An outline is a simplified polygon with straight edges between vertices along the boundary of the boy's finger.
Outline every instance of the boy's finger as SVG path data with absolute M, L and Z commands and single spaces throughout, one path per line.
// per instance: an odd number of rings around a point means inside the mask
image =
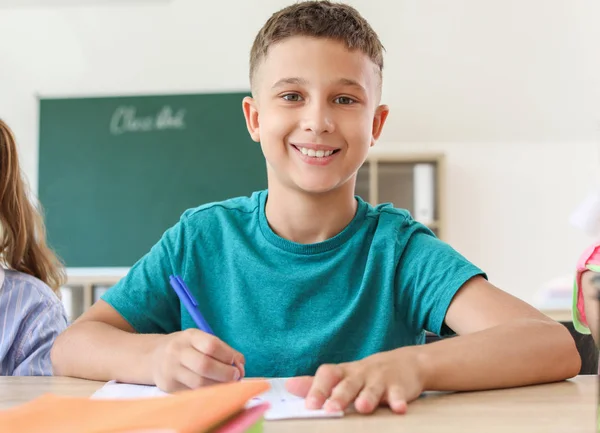
M 285 383 L 285 387 L 288 392 L 297 396 L 304 398 L 306 397 L 312 385 L 314 378 L 310 376 L 302 376 L 288 379 Z
M 217 360 L 227 364 L 238 363 L 245 364 L 245 360 L 242 354 L 233 349 L 221 340 L 214 336 L 203 332 L 199 330 L 193 330 L 198 332 L 192 332 L 191 342 L 192 346 L 197 350 Z
M 240 378 L 244 378 L 245 376 L 245 367 L 244 363 L 238 362 L 239 361 L 234 361 L 235 367 L 237 367 L 240 372 Z
M 378 384 L 374 384 L 365 386 L 360 392 L 355 402 L 355 407 L 359 413 L 372 413 L 378 406 L 381 401 L 385 391 L 385 386 L 379 382 Z
M 406 413 L 407 409 L 407 404 L 405 395 L 403 390 L 400 386 L 396 385 L 391 385 L 388 389 L 386 398 L 389 406 L 393 412 L 400 414 Z
M 340 382 L 333 390 L 330 398 L 324 405 L 325 410 L 334 412 L 335 411 L 345 410 L 353 400 L 354 401 L 364 387 L 364 382 L 362 378 L 354 376 L 355 377 L 347 377 Z
M 342 368 L 337 365 L 326 364 L 319 367 L 316 373 L 311 387 L 306 398 L 306 407 L 309 409 L 320 409 L 330 395 L 335 386 L 344 378 L 344 372 Z
M 236 367 L 229 364 L 223 363 L 211 357 L 194 350 L 195 349 L 190 347 L 183 350 L 181 354 L 181 364 L 188 369 L 200 376 L 217 382 L 229 382 L 238 380 L 241 376 L 240 370 Z
M 177 383 L 181 385 L 178 390 L 189 389 L 196 389 L 205 386 L 211 385 L 219 383 L 201 376 L 194 372 L 181 365 L 177 369 L 175 373 L 174 377 Z

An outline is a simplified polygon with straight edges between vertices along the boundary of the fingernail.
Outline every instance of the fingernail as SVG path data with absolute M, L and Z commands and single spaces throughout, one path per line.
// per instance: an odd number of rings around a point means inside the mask
M 309 409 L 318 409 L 320 408 L 318 400 L 316 397 L 311 397 L 307 399 L 307 405 Z
M 234 381 L 238 381 L 240 378 L 240 372 L 236 367 L 234 374 Z
M 393 411 L 398 413 L 402 413 L 406 412 L 407 407 L 405 402 L 401 400 L 395 400 L 390 403 L 390 405 Z
M 336 412 L 341 411 L 341 407 L 339 403 L 335 401 L 328 401 L 325 406 L 326 411 L 331 412 Z

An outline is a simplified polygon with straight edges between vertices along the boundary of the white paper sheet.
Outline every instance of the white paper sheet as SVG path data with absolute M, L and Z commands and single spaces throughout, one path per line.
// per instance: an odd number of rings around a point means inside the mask
M 344 416 L 344 411 L 334 412 L 327 412 L 323 409 L 317 410 L 310 410 L 305 408 L 305 400 L 286 391 L 284 384 L 287 378 L 268 379 L 268 381 L 271 387 L 268 391 L 250 400 L 247 405 L 247 408 L 267 401 L 271 406 L 264 416 L 266 420 L 276 420 L 306 418 L 335 418 Z M 168 394 L 153 386 L 118 383 L 114 381 L 110 381 L 92 395 L 91 398 L 96 399 L 119 399 L 169 397 Z

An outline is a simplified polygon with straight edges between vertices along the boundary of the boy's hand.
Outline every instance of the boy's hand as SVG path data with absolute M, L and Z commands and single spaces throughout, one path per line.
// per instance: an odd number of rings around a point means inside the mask
M 157 387 L 166 392 L 172 392 L 184 389 L 192 389 L 217 383 L 235 381 L 243 377 L 245 373 L 244 365 L 245 360 L 242 354 L 236 351 L 218 338 L 197 329 L 188 329 L 164 336 L 153 351 L 151 358 L 152 377 Z
M 380 403 L 387 403 L 395 413 L 406 413 L 407 403 L 417 398 L 424 389 L 423 373 L 417 357 L 418 353 L 412 348 L 403 348 L 387 352 L 378 353 L 359 361 L 334 365 L 329 364 L 320 366 L 314 377 L 301 377 L 289 379 L 286 383 L 286 387 L 289 392 L 306 398 L 306 406 L 310 409 L 318 409 L 322 407 L 329 411 L 345 410 L 353 402 L 357 411 L 361 413 L 372 413 Z

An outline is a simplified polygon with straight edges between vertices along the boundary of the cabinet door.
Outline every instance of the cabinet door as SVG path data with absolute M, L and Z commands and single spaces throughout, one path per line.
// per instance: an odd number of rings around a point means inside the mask
M 386 162 L 380 161 L 378 164 L 378 203 L 392 203 L 395 207 L 405 209 L 414 215 L 414 203 L 415 199 L 414 194 L 413 163 L 397 162 Z
M 361 167 L 358 171 L 355 190 L 355 194 L 361 197 L 365 202 L 371 202 L 370 185 L 370 172 L 371 174 L 370 166 L 370 162 L 366 161 Z
M 439 221 L 437 182 L 437 164 L 428 162 L 402 162 L 380 161 L 377 168 L 378 186 L 378 203 L 391 202 L 395 207 L 408 210 L 415 219 L 431 228 L 438 235 Z

